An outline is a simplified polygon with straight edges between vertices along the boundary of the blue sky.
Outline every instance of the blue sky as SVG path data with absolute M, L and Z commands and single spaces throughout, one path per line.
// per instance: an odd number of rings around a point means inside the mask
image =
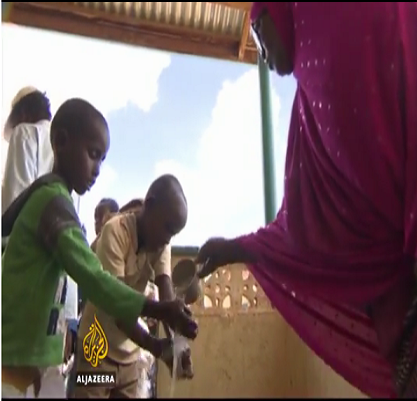
M 12 97 L 24 85 L 35 85 L 49 94 L 54 111 L 66 98 L 77 96 L 90 101 L 106 115 L 111 131 L 111 147 L 96 186 L 80 200 L 80 217 L 86 225 L 89 239 L 93 239 L 93 213 L 95 204 L 103 197 L 112 197 L 122 204 L 135 197 L 143 197 L 152 180 L 164 173 L 174 173 L 182 182 L 189 204 L 189 218 L 186 229 L 173 240 L 174 245 L 199 245 L 212 235 L 234 236 L 255 230 L 264 224 L 264 216 L 259 89 L 257 67 L 243 64 L 141 49 L 84 38 L 8 25 L 3 30 L 3 116 L 7 114 Z M 271 76 L 272 88 L 276 156 L 277 198 L 281 202 L 287 133 L 295 88 L 295 80 L 291 77 L 285 79 Z M 2 146 L 2 158 L 4 159 L 6 146 Z M 39 60 L 31 65 L 27 60 Z

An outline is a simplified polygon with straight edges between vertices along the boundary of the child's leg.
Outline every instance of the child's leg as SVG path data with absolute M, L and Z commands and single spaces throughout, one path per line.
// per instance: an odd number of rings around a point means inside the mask
M 41 379 L 41 384 L 40 391 L 37 397 L 35 397 L 33 386 L 29 387 L 27 394 L 27 398 L 55 398 L 62 399 L 66 398 L 65 383 L 65 379 L 61 372 L 62 366 L 54 366 L 46 369 Z
M 74 398 L 75 387 L 76 383 L 77 365 L 76 351 L 76 347 L 75 345 L 74 352 L 74 364 L 69 374 L 66 384 L 67 390 L 66 389 L 67 397 L 68 398 Z
M 26 398 L 26 393 L 24 392 L 22 392 L 15 387 L 9 384 L 2 382 L 2 399 L 5 398 L 5 399 L 10 398 Z
M 150 381 L 148 377 L 148 372 L 146 368 L 146 367 L 139 366 L 139 378 L 137 382 L 138 384 L 138 389 L 137 398 L 143 399 L 144 398 L 152 398 L 151 395 L 151 385 Z
M 73 332 L 72 339 L 73 343 L 72 344 L 72 350 L 71 350 L 73 355 L 74 361 L 73 365 L 67 377 L 66 382 L 66 390 L 67 398 L 73 398 L 75 386 L 76 378 L 76 369 L 77 360 L 76 356 L 77 338 L 78 321 L 70 321 L 69 325 L 69 329 Z

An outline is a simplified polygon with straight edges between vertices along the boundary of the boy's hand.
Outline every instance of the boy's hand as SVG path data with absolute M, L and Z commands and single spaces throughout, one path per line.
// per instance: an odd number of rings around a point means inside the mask
M 154 319 L 150 318 L 148 318 L 147 317 L 146 322 L 149 328 L 151 328 L 157 325 L 158 321 Z
M 192 340 L 196 338 L 198 331 L 198 326 L 196 322 L 192 319 L 192 315 L 190 309 L 186 307 L 183 301 L 179 300 L 172 301 L 163 301 L 159 302 L 161 310 L 160 319 L 168 324 L 172 330 Z
M 163 357 L 162 356 L 167 352 L 168 349 L 172 349 L 173 343 L 172 339 L 168 338 L 155 338 L 155 339 L 150 346 L 148 350 L 154 357 L 158 359 Z
M 176 375 L 177 373 L 177 379 L 193 379 L 194 374 L 191 356 L 191 350 L 188 346 L 187 348 L 183 350 L 180 357 L 178 361 L 177 370 Z M 171 345 L 165 349 L 160 359 L 165 363 L 168 368 L 170 372 L 171 378 L 173 374 L 173 350 Z
M 64 351 L 64 363 L 67 363 L 71 357 L 71 356 L 73 352 L 73 347 L 74 335 L 72 331 L 68 328 L 67 330 L 65 342 Z

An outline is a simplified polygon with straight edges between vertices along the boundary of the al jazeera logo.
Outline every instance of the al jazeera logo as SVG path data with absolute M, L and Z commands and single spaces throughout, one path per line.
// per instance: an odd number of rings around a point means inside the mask
M 100 366 L 103 360 L 107 357 L 108 351 L 108 340 L 95 314 L 94 317 L 94 321 L 91 325 L 88 332 L 84 338 L 82 343 L 83 349 L 83 355 L 86 361 L 92 368 L 85 372 L 77 371 L 76 382 L 78 386 L 84 385 L 101 386 L 111 384 L 115 384 L 116 380 L 115 373 L 111 372 L 106 372 L 101 369 Z

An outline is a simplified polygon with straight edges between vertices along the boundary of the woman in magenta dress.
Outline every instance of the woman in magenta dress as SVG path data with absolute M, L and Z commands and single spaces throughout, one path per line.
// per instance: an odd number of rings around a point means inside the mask
M 254 233 L 234 239 L 210 239 L 200 250 L 197 261 L 204 264 L 201 276 L 206 276 L 220 266 L 238 262 L 249 263 L 252 272 L 275 307 L 313 351 L 349 382 L 371 397 L 417 397 L 416 355 L 417 295 L 414 273 L 417 251 L 417 3 L 393 2 L 309 2 L 256 2 L 252 10 L 252 31 L 260 52 L 272 70 L 281 75 L 293 73 L 298 83 L 292 113 L 286 158 L 284 199 L 275 221 Z

